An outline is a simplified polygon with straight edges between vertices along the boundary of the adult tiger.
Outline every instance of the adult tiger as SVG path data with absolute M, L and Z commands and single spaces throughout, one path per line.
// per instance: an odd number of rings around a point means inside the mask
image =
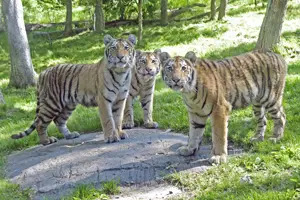
M 124 113 L 123 128 L 126 129 L 130 129 L 134 127 L 133 103 L 133 99 L 139 95 L 140 95 L 140 101 L 143 109 L 144 115 L 144 126 L 147 128 L 158 128 L 158 123 L 153 121 L 152 117 L 153 105 L 153 100 L 156 75 L 160 72 L 161 63 L 158 55 L 162 52 L 158 49 L 153 52 L 142 52 L 138 50 L 136 52 L 136 64 L 132 71 L 132 77 L 130 89 L 128 99 L 127 97 L 126 105 Z
M 79 137 L 78 133 L 71 133 L 68 129 L 66 125 L 68 119 L 77 104 L 81 104 L 85 106 L 98 106 L 100 111 L 100 119 L 104 133 L 105 142 L 114 142 L 127 137 L 126 133 L 122 129 L 122 119 L 125 106 L 125 101 L 128 95 L 131 78 L 131 70 L 135 62 L 135 53 L 134 46 L 136 43 L 136 37 L 133 35 L 129 35 L 128 39 L 113 39 L 109 34 L 104 37 L 105 49 L 104 56 L 99 63 L 93 64 L 63 64 L 47 69 L 40 74 L 37 89 L 37 105 L 35 121 L 30 128 L 25 131 L 11 136 L 14 140 L 28 135 L 36 128 L 40 139 L 40 143 L 46 145 L 58 141 L 53 137 L 48 137 L 47 132 L 47 128 L 51 121 L 54 121 L 60 132 L 68 139 Z
M 193 52 L 188 52 L 184 58 L 179 56 L 172 58 L 165 52 L 161 54 L 161 59 L 163 63 L 162 77 L 166 84 L 174 90 L 181 91 L 189 114 L 190 127 L 188 145 L 180 148 L 179 153 L 185 156 L 192 155 L 198 150 L 203 134 L 207 118 L 211 116 L 212 126 L 212 140 L 213 144 L 211 161 L 215 163 L 226 162 L 227 156 L 227 123 L 230 111 L 234 109 L 242 108 L 252 104 L 255 116 L 258 121 L 256 136 L 252 140 L 263 140 L 266 127 L 266 111 L 270 114 L 274 122 L 274 131 L 272 140 L 279 140 L 283 135 L 286 119 L 282 106 L 282 98 L 285 85 L 285 79 L 287 71 L 287 65 L 281 56 L 270 51 L 262 50 L 258 50 L 230 58 L 215 61 L 203 59 L 197 59 Z

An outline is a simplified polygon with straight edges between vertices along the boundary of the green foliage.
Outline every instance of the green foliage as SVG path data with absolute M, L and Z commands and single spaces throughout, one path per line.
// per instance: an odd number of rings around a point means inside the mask
M 0 180 L 0 199 L 11 199 L 26 200 L 31 199 L 31 197 L 32 191 L 29 189 L 21 190 L 20 186 L 15 184 L 12 184 L 4 180 Z
M 105 182 L 103 183 L 101 188 L 99 189 L 95 188 L 95 186 L 91 184 L 84 184 L 77 186 L 73 192 L 68 196 L 63 198 L 63 200 L 107 200 L 109 199 L 108 195 L 114 195 L 119 193 L 120 191 L 119 182 L 113 180 L 111 181 Z

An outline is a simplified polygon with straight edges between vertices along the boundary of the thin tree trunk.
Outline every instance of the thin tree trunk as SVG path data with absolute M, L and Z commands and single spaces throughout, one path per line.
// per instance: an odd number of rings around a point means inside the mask
M 30 54 L 30 50 L 26 33 L 23 15 L 23 9 L 21 0 L 3 0 L 2 2 L 4 18 L 5 23 L 8 37 L 8 41 L 10 52 L 11 67 L 10 80 L 9 85 L 19 88 L 24 88 L 28 86 L 35 85 L 37 80 L 35 78 L 36 74 L 33 68 Z
M 168 7 L 168 0 L 161 0 L 161 25 L 165 26 L 166 25 L 168 24 L 168 15 L 167 11 Z
M 211 7 L 210 20 L 214 20 L 216 15 L 216 0 L 211 0 Z
M 0 104 L 5 104 L 5 101 L 3 96 L 0 89 Z
M 2 11 L 2 7 L 0 4 L 0 32 L 3 32 L 5 29 L 5 25 L 3 19 Z
M 222 20 L 225 15 L 226 11 L 226 7 L 227 7 L 228 0 L 221 0 L 220 3 L 220 7 L 219 11 L 218 20 Z
M 142 42 L 143 26 L 143 15 L 142 10 L 143 0 L 138 0 L 138 42 L 140 43 Z
M 96 0 L 95 12 L 94 29 L 97 33 L 100 33 L 104 31 L 105 29 L 104 13 L 103 8 L 103 0 Z
M 66 0 L 66 20 L 64 34 L 65 36 L 69 36 L 72 35 L 72 0 Z
M 268 49 L 272 49 L 280 40 L 280 36 L 283 22 L 287 6 L 287 0 L 269 0 L 268 3 L 266 12 L 260 31 L 258 40 L 256 46 L 257 49 L 261 48 Z
M 125 6 L 123 2 L 123 0 L 119 0 L 119 2 L 118 6 L 120 9 L 120 16 L 119 20 L 124 20 L 125 18 Z

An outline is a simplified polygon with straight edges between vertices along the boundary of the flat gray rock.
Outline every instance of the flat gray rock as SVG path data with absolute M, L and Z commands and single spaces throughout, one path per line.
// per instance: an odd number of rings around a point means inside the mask
M 181 171 L 191 169 L 199 168 L 203 169 L 210 165 L 208 161 L 211 145 L 202 145 L 200 151 L 197 156 L 184 157 L 177 154 L 176 150 L 183 144 L 187 144 L 187 136 L 170 132 L 163 132 L 162 130 L 144 129 L 139 128 L 126 131 L 130 137 L 117 143 L 108 144 L 104 142 L 103 134 L 95 133 L 81 135 L 80 138 L 69 140 L 60 140 L 56 143 L 46 146 L 39 145 L 10 155 L 7 160 L 6 175 L 12 182 L 20 184 L 22 188 L 31 188 L 35 191 L 34 198 L 39 199 L 47 198 L 52 199 L 57 199 L 68 194 L 78 184 L 92 184 L 98 186 L 105 181 L 113 180 L 119 180 L 122 186 L 145 186 L 155 184 L 160 181 L 162 177 L 175 171 Z M 229 153 L 240 153 L 240 150 L 230 150 Z

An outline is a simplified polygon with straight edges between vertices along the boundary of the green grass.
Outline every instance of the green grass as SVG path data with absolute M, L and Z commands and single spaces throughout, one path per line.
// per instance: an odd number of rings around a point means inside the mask
M 169 177 L 168 181 L 185 188 L 197 199 L 291 199 L 299 189 L 299 171 L 300 117 L 300 65 L 299 52 L 300 40 L 299 34 L 300 26 L 293 22 L 298 18 L 299 6 L 292 1 L 288 7 L 287 17 L 285 21 L 288 25 L 284 26 L 280 44 L 278 50 L 286 59 L 289 63 L 288 73 L 284 97 L 284 108 L 287 115 L 287 124 L 283 140 L 277 144 L 273 144 L 267 141 L 255 144 L 249 142 L 250 137 L 254 135 L 256 124 L 250 107 L 246 109 L 232 112 L 229 123 L 229 140 L 236 145 L 244 148 L 248 153 L 230 159 L 228 164 L 213 168 L 203 174 L 187 174 L 177 173 Z M 239 7 L 236 0 L 229 7 L 228 15 L 224 21 L 220 22 L 198 20 L 172 23 L 166 27 L 151 25 L 144 27 L 144 43 L 137 48 L 145 50 L 152 50 L 160 48 L 173 54 L 184 55 L 187 51 L 194 50 L 199 56 L 212 59 L 219 59 L 240 54 L 252 50 L 255 46 L 260 25 L 263 17 L 264 9 L 251 7 L 246 9 L 250 1 Z M 31 190 L 20 190 L 19 186 L 9 183 L 5 178 L 4 172 L 5 158 L 12 151 L 24 149 L 39 143 L 36 131 L 28 137 L 18 140 L 11 140 L 10 135 L 24 130 L 32 123 L 35 113 L 36 103 L 35 88 L 21 89 L 17 90 L 9 86 L 10 63 L 6 36 L 0 32 L 0 87 L 6 101 L 6 105 L 0 105 L 0 199 L 29 199 L 31 195 Z M 67 38 L 52 37 L 52 46 L 46 37 L 35 37 L 30 33 L 29 40 L 34 68 L 38 73 L 50 66 L 61 63 L 94 63 L 101 59 L 103 55 L 104 46 L 102 41 L 104 34 L 96 34 L 92 32 L 84 32 L 78 35 Z M 156 85 L 153 116 L 163 130 L 170 128 L 176 132 L 188 133 L 188 116 L 180 94 L 168 89 L 159 75 Z M 97 109 L 78 106 L 68 122 L 69 130 L 83 133 L 101 130 Z M 111 194 L 109 190 L 116 187 L 108 184 L 107 187 L 99 190 L 89 185 L 80 186 L 66 199 L 91 199 L 103 195 Z M 126 33 L 137 33 L 137 26 L 125 26 L 116 28 L 109 28 L 105 32 L 116 37 L 126 37 Z M 141 107 L 137 101 L 134 106 L 135 110 L 135 122 L 138 126 L 143 124 Z M 48 129 L 49 135 L 62 138 L 55 126 L 51 124 Z M 209 124 L 204 135 L 205 142 L 211 142 L 211 128 Z M 251 184 L 243 183 L 239 180 L 245 175 L 249 175 L 254 183 Z M 271 136 L 273 123 L 270 121 L 267 126 L 266 137 Z
M 113 180 L 112 181 L 104 182 L 99 190 L 95 186 L 91 185 L 81 185 L 77 186 L 73 192 L 68 196 L 61 199 L 65 200 L 108 200 L 109 198 L 108 194 L 109 195 L 113 195 L 121 193 L 120 192 L 119 182 Z

